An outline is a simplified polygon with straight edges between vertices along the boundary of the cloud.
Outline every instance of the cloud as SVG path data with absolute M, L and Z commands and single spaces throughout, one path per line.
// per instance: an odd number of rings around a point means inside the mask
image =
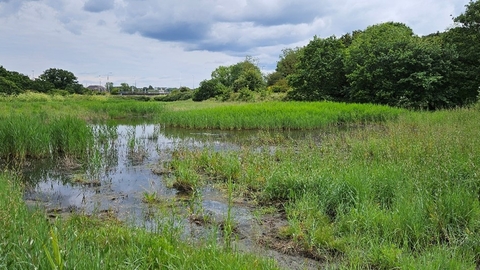
M 320 18 L 318 14 L 326 14 L 330 8 L 308 0 L 292 1 L 257 1 L 249 0 L 229 2 L 209 0 L 185 1 L 149 1 L 125 0 L 122 14 L 124 19 L 120 25 L 123 31 L 132 34 L 137 33 L 143 36 L 161 41 L 176 42 L 182 45 L 186 50 L 203 50 L 225 52 L 236 52 L 245 51 L 252 47 L 270 46 L 278 44 L 287 44 L 313 35 L 325 26 L 325 21 Z
M 88 0 L 85 4 L 83 8 L 86 11 L 96 13 L 110 10 L 114 8 L 114 0 Z

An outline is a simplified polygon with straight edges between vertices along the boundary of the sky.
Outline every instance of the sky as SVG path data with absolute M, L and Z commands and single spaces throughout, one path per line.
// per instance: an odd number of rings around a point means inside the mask
M 151 85 L 155 87 L 175 87 L 186 86 L 194 89 L 202 81 L 210 78 L 211 72 L 220 66 L 229 66 L 244 60 L 248 56 L 257 60 L 258 65 L 265 74 L 274 71 L 283 49 L 305 46 L 315 36 L 321 37 L 338 36 L 384 22 L 401 22 L 412 28 L 415 34 L 421 36 L 444 31 L 453 26 L 452 17 L 463 13 L 468 0 L 255 0 L 51 0 L 0 0 L 0 66 L 36 78 L 49 68 L 63 69 L 72 72 L 83 86 L 95 84 L 105 85 L 108 80 L 116 85 L 122 83 L 143 87 Z

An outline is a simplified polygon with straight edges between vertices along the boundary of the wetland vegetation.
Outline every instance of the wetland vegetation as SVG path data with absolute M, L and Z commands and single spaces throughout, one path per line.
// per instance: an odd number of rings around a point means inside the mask
M 168 269 L 242 269 L 315 268 L 346 269 L 389 269 L 393 268 L 424 269 L 475 269 L 480 263 L 480 169 L 480 110 L 479 106 L 433 112 L 415 112 L 380 106 L 322 102 L 288 103 L 268 102 L 255 104 L 214 102 L 196 103 L 186 101 L 170 103 L 137 101 L 111 97 L 55 96 L 35 94 L 35 98 L 22 96 L 1 99 L 0 136 L 1 161 L 5 165 L 0 180 L 0 269 L 110 269 Z M 137 195 L 124 193 L 103 199 L 109 201 L 135 201 L 147 210 L 142 216 L 150 221 L 147 227 L 131 220 L 139 217 L 120 218 L 114 209 L 89 209 L 68 208 L 67 215 L 61 215 L 66 209 L 51 209 L 37 201 L 33 206 L 25 203 L 25 191 L 40 183 L 25 183 L 25 174 L 38 160 L 59 159 L 67 180 L 87 194 L 87 199 L 104 195 L 102 189 L 114 189 L 114 180 L 108 180 L 116 163 L 129 163 L 138 179 L 147 170 L 162 177 L 154 181 L 148 177 Z M 167 149 L 159 146 L 159 137 L 164 136 L 172 126 L 204 129 L 191 131 L 188 135 L 202 140 L 169 141 Z M 126 127 L 122 135 L 113 120 L 134 118 L 138 121 L 154 124 L 153 132 L 139 138 L 139 129 Z M 219 191 L 217 207 L 218 213 L 209 210 L 202 198 L 211 194 L 213 189 Z M 125 152 L 125 157 L 110 164 L 106 156 Z M 204 228 L 199 232 L 185 233 L 185 226 Z M 126 137 L 122 145 L 112 144 L 118 135 Z M 243 129 L 254 129 L 247 135 L 237 136 Z M 245 215 L 254 226 L 236 218 Z M 305 130 L 298 136 L 288 132 L 295 129 Z M 225 138 L 229 140 L 227 147 L 218 147 Z M 65 165 L 70 162 L 79 166 L 78 170 Z M 140 167 L 143 160 L 149 160 L 148 167 Z M 249 253 L 260 248 L 269 252 Z M 250 236 L 252 228 L 261 232 Z

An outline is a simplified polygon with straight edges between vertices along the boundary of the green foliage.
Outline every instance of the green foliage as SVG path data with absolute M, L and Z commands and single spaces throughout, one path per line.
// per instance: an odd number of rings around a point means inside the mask
M 462 26 L 469 29 L 478 30 L 480 29 L 480 1 L 476 0 L 477 1 L 470 0 L 468 4 L 465 6 L 466 8 L 465 12 L 460 15 L 454 19 L 455 22 L 463 24 L 462 25 Z
M 288 92 L 291 88 L 287 80 L 283 78 L 278 80 L 275 83 L 267 88 L 274 93 L 284 93 Z
M 8 95 L 13 94 L 17 94 L 23 91 L 13 82 L 3 77 L 0 77 L 0 93 L 3 93 Z
M 457 103 L 461 105 L 470 104 L 474 103 L 477 99 L 480 82 L 480 59 L 480 1 L 470 1 L 466 7 L 466 11 L 453 20 L 459 25 L 450 29 L 440 36 L 445 42 L 454 46 L 458 54 L 458 58 L 454 63 L 456 67 L 455 71 L 450 78 L 450 84 L 457 89 Z
M 453 69 L 453 61 L 458 55 L 448 46 L 444 46 L 435 39 L 422 39 L 413 35 L 412 29 L 402 24 L 396 23 L 385 23 L 368 27 L 365 31 L 359 34 L 348 48 L 345 60 L 346 74 L 349 84 L 349 89 L 348 93 L 350 100 L 363 103 L 367 102 L 423 109 L 431 109 L 447 107 L 452 105 L 452 98 L 456 95 L 448 86 L 448 78 Z
M 346 80 L 344 72 L 343 61 L 344 47 L 342 42 L 334 37 L 330 37 L 325 39 L 315 37 L 308 45 L 304 47 L 299 57 L 297 68 L 295 73 L 291 74 L 288 78 L 289 84 L 295 89 L 288 94 L 288 98 L 295 100 L 305 100 L 309 101 L 322 100 L 342 101 L 345 100 L 343 90 L 346 85 Z
M 210 80 L 205 80 L 201 82 L 200 83 L 199 87 L 194 93 L 192 99 L 195 101 L 202 101 L 216 96 L 220 94 L 221 92 L 222 87 L 220 86 L 224 85 L 220 83 L 218 79 L 212 79 Z
M 68 92 L 75 93 L 80 93 L 75 90 L 78 90 L 78 86 L 77 78 L 72 72 L 60 69 L 52 68 L 46 70 L 39 76 L 39 80 L 53 84 L 54 88 L 64 90 L 71 90 Z
M 202 101 L 214 97 L 220 97 L 221 100 L 228 100 L 231 92 L 238 92 L 245 88 L 251 91 L 260 92 L 265 86 L 265 82 L 262 74 L 255 62 L 254 59 L 248 57 L 243 61 L 227 67 L 221 66 L 212 72 L 211 79 L 202 81 L 198 89 L 193 96 L 193 101 Z

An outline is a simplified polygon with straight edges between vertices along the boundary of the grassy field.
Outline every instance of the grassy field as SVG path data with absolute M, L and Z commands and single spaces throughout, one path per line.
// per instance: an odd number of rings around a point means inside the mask
M 27 94 L 14 99 L 3 97 L 0 101 L 0 159 L 42 158 L 49 151 L 78 153 L 89 147 L 92 134 L 86 127 L 88 121 L 129 117 L 147 117 L 150 121 L 172 126 L 211 129 L 313 129 L 321 138 L 299 141 L 260 130 L 251 145 L 244 145 L 238 150 L 219 152 L 209 148 L 197 149 L 177 147 L 168 168 L 172 171 L 173 184 L 194 191 L 208 181 L 226 189 L 230 195 L 247 198 L 259 205 L 284 214 L 289 223 L 275 232 L 278 241 L 284 241 L 295 250 L 324 262 L 325 267 L 347 269 L 477 269 L 480 264 L 480 133 L 480 105 L 470 108 L 433 112 L 411 112 L 381 106 L 332 103 L 267 102 L 263 103 L 179 102 L 169 103 L 147 102 L 105 97 L 67 97 Z M 104 220 L 78 215 L 66 220 L 48 221 L 43 212 L 30 210 L 24 205 L 17 175 L 5 171 L 0 178 L 0 269 L 192 269 L 276 269 L 271 261 L 233 252 L 208 239 L 194 245 L 181 240 L 178 232 L 172 224 L 159 224 L 159 231 L 154 233 L 126 226 L 112 219 Z M 332 132 L 330 126 L 346 127 Z M 76 142 L 74 138 L 82 138 L 83 142 Z

